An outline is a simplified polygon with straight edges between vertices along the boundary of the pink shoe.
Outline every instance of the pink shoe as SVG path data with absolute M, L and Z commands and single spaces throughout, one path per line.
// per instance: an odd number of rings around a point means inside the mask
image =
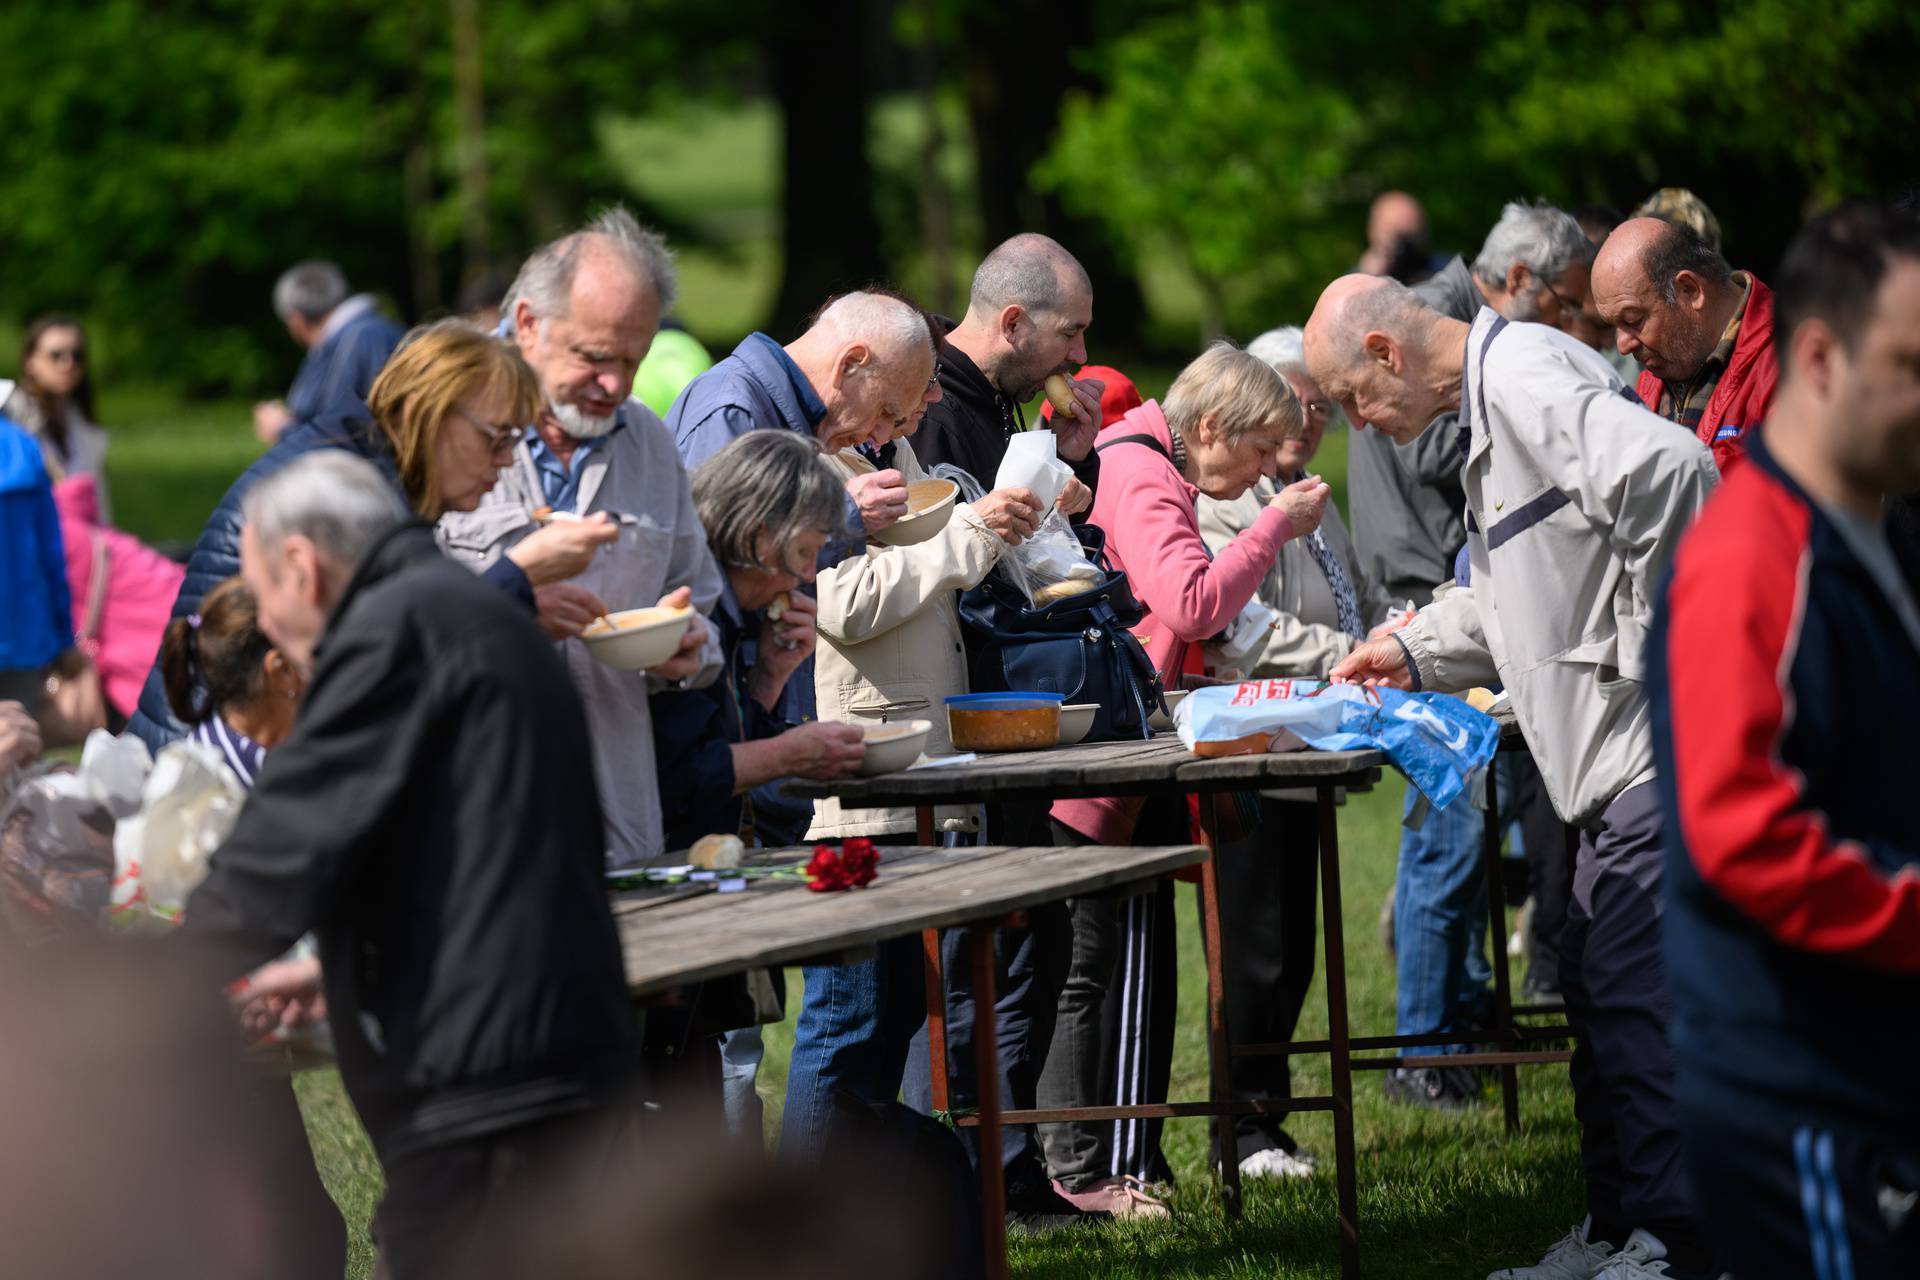
M 1085 1212 L 1110 1214 L 1116 1218 L 1166 1218 L 1170 1216 L 1168 1205 L 1147 1192 L 1145 1181 L 1130 1175 L 1121 1175 L 1100 1180 L 1077 1192 L 1068 1191 L 1057 1179 L 1052 1183 L 1060 1195 Z

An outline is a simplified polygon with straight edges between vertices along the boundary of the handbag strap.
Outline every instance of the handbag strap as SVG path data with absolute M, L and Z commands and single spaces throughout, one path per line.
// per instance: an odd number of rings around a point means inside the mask
M 1171 455 L 1158 439 L 1148 434 L 1136 433 L 1119 437 L 1096 446 L 1096 452 L 1104 452 L 1113 447 L 1124 444 L 1139 444 L 1147 446 L 1164 458 L 1171 462 Z

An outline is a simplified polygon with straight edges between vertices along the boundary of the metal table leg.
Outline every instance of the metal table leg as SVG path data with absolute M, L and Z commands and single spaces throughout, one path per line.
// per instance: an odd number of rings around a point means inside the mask
M 1342 1277 L 1346 1280 L 1357 1280 L 1360 1275 L 1355 1141 L 1338 842 L 1333 789 L 1322 785 L 1317 792 L 1323 899 L 1325 972 L 1329 1027 L 1331 1084 Z

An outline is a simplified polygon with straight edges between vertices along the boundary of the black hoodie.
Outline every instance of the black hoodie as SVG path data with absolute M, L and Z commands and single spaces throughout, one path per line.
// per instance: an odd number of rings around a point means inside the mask
M 941 401 L 931 406 L 912 440 L 914 454 L 929 471 L 938 464 L 949 463 L 969 472 L 985 490 L 991 490 L 1012 435 L 1027 429 L 1021 407 L 995 388 L 966 354 L 949 343 L 941 353 Z M 1070 463 L 1077 478 L 1092 491 L 1098 479 L 1098 455 L 1091 450 L 1083 461 Z M 955 326 L 946 321 L 949 332 Z
M 234 975 L 275 957 L 310 929 L 318 936 L 330 1017 L 344 1083 L 381 1159 L 583 1109 L 625 1086 L 637 1061 L 635 1028 L 603 877 L 605 843 L 584 712 L 556 651 L 512 597 L 442 555 L 424 524 L 398 527 L 366 556 L 329 619 L 308 692 L 292 736 L 271 751 L 232 833 L 188 904 L 184 934 L 217 952 Z

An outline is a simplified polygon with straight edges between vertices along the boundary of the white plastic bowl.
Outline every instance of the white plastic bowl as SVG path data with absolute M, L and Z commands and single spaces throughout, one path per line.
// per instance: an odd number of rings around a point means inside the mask
M 932 726 L 930 720 L 916 719 L 908 721 L 887 723 L 868 728 L 863 735 L 865 753 L 857 771 L 864 777 L 897 771 L 908 767 L 919 759 Z
M 1185 689 L 1165 692 L 1166 713 L 1164 715 L 1157 709 L 1150 714 L 1149 725 L 1156 731 L 1169 731 L 1174 727 L 1170 717 L 1177 706 L 1189 693 Z
M 671 609 L 656 606 L 615 612 L 589 625 L 581 635 L 595 659 L 616 669 L 636 671 L 649 669 L 673 657 L 693 618 L 691 608 Z
M 906 546 L 926 541 L 940 532 L 951 517 L 959 489 L 953 482 L 939 479 L 927 479 L 908 484 L 910 514 L 871 535 L 875 541 L 894 546 Z
M 1100 704 L 1067 704 L 1062 706 L 1059 739 L 1059 745 L 1074 745 L 1083 741 L 1091 729 L 1095 718 L 1100 708 Z

